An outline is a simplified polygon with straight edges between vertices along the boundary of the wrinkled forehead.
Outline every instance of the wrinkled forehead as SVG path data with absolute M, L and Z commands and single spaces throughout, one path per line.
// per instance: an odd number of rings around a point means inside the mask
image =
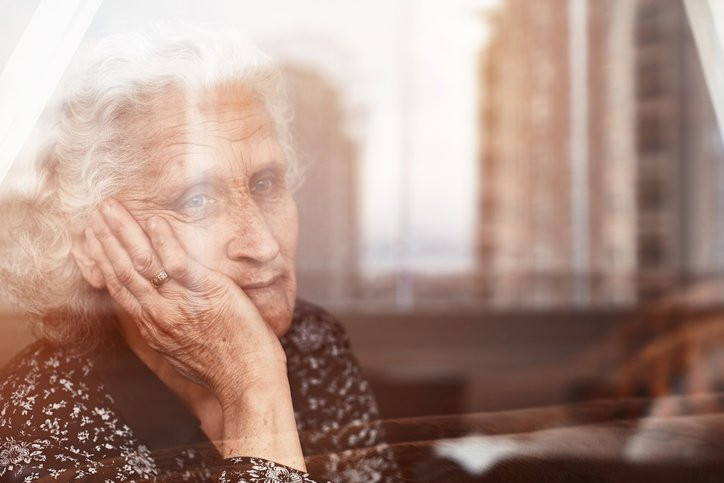
M 169 89 L 150 100 L 144 114 L 129 118 L 131 138 L 136 140 L 147 176 L 153 177 L 174 172 L 183 172 L 190 177 L 197 171 L 220 170 L 219 175 L 231 174 L 240 175 L 253 168 L 253 163 L 261 157 L 277 157 L 272 152 L 279 149 L 275 128 L 263 102 L 250 91 L 229 84 L 194 92 L 184 92 L 179 89 Z

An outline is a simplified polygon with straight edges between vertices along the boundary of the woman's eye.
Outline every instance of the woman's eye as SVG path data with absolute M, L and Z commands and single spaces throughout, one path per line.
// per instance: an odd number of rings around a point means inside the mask
M 215 203 L 215 200 L 204 194 L 198 194 L 193 196 L 184 202 L 183 206 L 185 209 L 196 210 L 205 208 L 209 205 Z
M 269 177 L 263 178 L 255 181 L 252 187 L 252 192 L 254 193 L 263 194 L 271 192 L 275 186 L 275 182 L 273 178 Z

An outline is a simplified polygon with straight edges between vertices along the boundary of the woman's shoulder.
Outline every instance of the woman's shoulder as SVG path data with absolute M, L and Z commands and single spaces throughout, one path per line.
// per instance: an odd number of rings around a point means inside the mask
M 380 418 L 376 400 L 351 348 L 344 326 L 331 314 L 319 306 L 302 300 L 297 300 L 292 327 L 282 340 L 287 354 L 289 369 L 289 379 L 301 441 L 307 454 L 337 454 L 343 450 L 363 450 L 343 462 L 335 462 L 325 469 L 314 467 L 314 471 L 340 481 L 398 481 L 394 476 L 386 480 L 381 479 L 384 474 L 396 475 L 396 465 L 388 449 L 380 449 L 378 453 L 367 449 L 376 447 L 385 441 L 384 432 L 376 422 Z
M 0 371 L 0 424 L 6 431 L 21 424 L 24 426 L 35 417 L 48 416 L 66 405 L 70 399 L 83 399 L 90 390 L 88 380 L 92 375 L 93 362 L 87 357 L 58 347 L 43 339 L 39 339 L 22 350 L 7 363 Z
M 290 382 L 297 418 L 301 430 L 342 427 L 353 422 L 364 422 L 374 419 L 377 414 L 377 408 L 368 383 L 363 376 L 342 324 L 326 311 L 318 306 L 304 301 L 298 301 L 292 326 L 282 340 L 287 356 Z
M 6 387 L 20 383 L 28 384 L 42 380 L 53 379 L 61 374 L 67 376 L 75 374 L 79 376 L 88 375 L 92 367 L 91 359 L 81 354 L 70 351 L 54 345 L 44 339 L 38 339 L 20 351 L 4 366 L 0 370 L 0 392 L 5 392 Z
M 130 428 L 124 423 L 112 399 L 98 377 L 96 355 L 87 353 L 79 353 L 71 347 L 60 347 L 41 339 L 22 350 L 0 371 L 0 481 L 30 481 L 46 476 L 69 478 L 73 475 L 78 478 L 88 477 L 92 479 L 101 474 L 109 474 L 112 481 L 126 480 L 123 471 L 139 472 L 140 462 L 148 462 L 148 450 L 139 444 Z M 118 466 L 119 457 L 126 466 Z

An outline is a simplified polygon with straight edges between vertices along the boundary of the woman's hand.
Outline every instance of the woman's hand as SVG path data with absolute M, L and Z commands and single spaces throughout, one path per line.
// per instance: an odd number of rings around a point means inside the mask
M 293 413 L 286 370 L 286 356 L 277 337 L 251 301 L 233 280 L 196 262 L 186 253 L 169 224 L 160 217 L 149 218 L 145 231 L 119 202 L 109 199 L 102 204 L 86 234 L 89 251 L 103 275 L 107 290 L 115 302 L 135 324 L 146 344 L 161 354 L 184 376 L 205 386 L 214 393 L 222 408 L 223 426 L 222 452 L 224 456 L 251 456 L 264 457 L 303 470 L 304 465 Z M 164 269 L 170 278 L 157 288 L 150 281 Z
M 286 358 L 278 339 L 262 318 L 255 306 L 244 293 L 229 277 L 205 267 L 188 256 L 164 218 L 153 217 L 148 220 L 146 233 L 120 202 L 111 199 L 104 202 L 86 234 L 91 253 L 103 274 L 109 294 L 136 324 L 141 335 L 149 346 L 164 355 L 173 366 L 187 377 L 209 388 L 223 405 L 235 399 L 239 390 L 258 384 L 268 384 L 269 378 L 280 375 L 286 377 Z M 157 288 L 149 281 L 164 269 L 171 279 Z

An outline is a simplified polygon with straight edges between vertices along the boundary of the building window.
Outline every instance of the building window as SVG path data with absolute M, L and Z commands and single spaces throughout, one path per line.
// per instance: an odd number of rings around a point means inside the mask
M 643 154 L 654 154 L 663 150 L 665 143 L 663 134 L 662 123 L 660 117 L 657 113 L 640 113 L 637 126 L 637 135 L 638 151 Z
M 648 99 L 657 97 L 663 95 L 665 91 L 663 75 L 660 63 L 655 61 L 640 62 L 637 69 L 637 96 L 641 99 Z
M 639 181 L 638 190 L 638 196 L 639 208 L 644 211 L 651 212 L 660 210 L 665 201 L 662 184 L 659 180 L 651 179 L 647 179 Z
M 664 257 L 663 248 L 661 244 L 661 240 L 655 237 L 644 237 L 639 242 L 639 260 L 642 268 L 656 268 L 662 264 Z

